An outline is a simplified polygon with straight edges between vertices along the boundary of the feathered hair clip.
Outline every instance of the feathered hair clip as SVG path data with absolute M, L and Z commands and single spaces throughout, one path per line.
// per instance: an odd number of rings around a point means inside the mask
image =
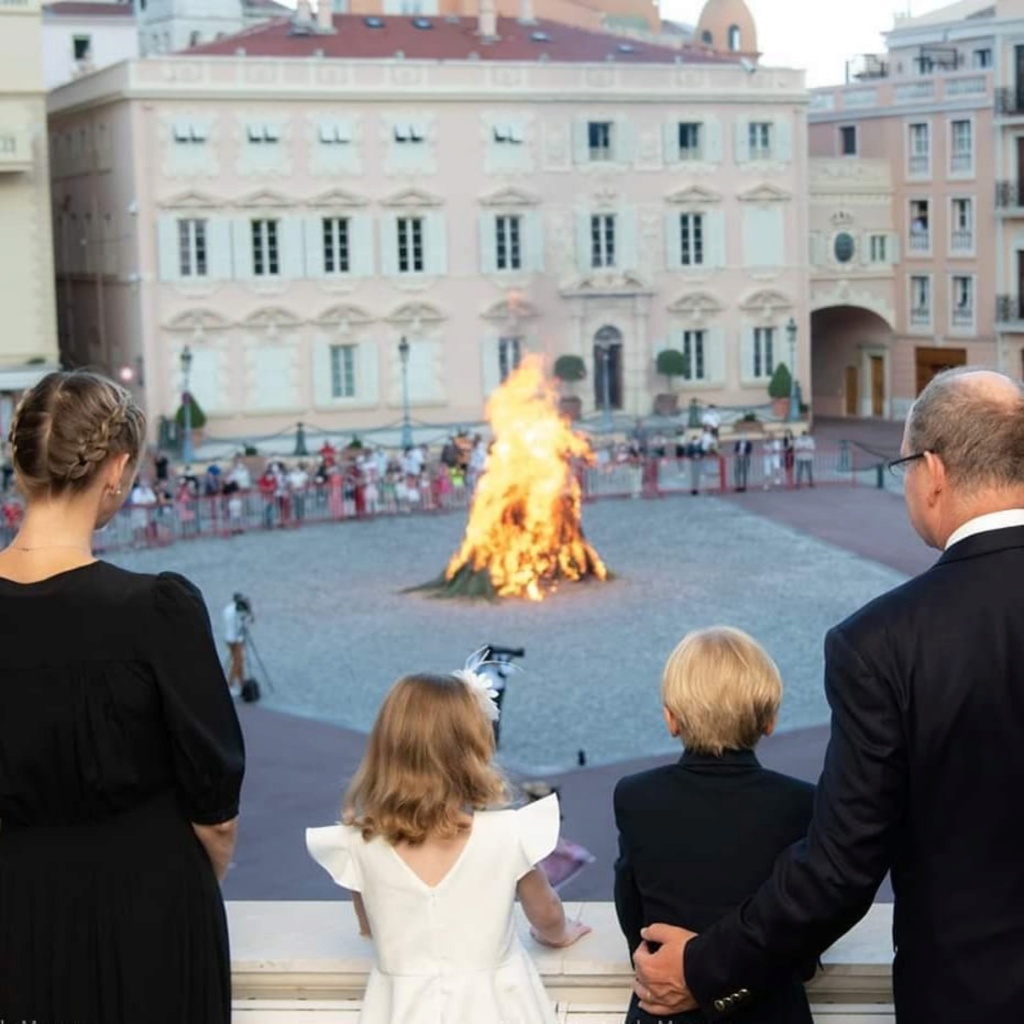
M 497 666 L 503 663 L 485 658 L 490 649 L 487 645 L 476 651 L 468 657 L 463 668 L 455 671 L 451 674 L 466 685 L 477 700 L 482 711 L 491 722 L 497 722 L 499 715 L 498 698 L 499 694 L 488 674 L 479 670 L 492 666 Z

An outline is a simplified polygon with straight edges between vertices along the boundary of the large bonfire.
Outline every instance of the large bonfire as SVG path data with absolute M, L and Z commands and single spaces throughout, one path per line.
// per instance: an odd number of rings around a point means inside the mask
M 588 441 L 573 431 L 559 413 L 556 389 L 545 375 L 541 357 L 528 355 L 519 367 L 492 396 L 485 412 L 495 437 L 483 473 L 475 489 L 463 542 L 436 585 L 448 596 L 523 597 L 538 601 L 562 582 L 609 577 L 604 563 L 585 537 L 581 525 L 581 489 L 575 468 L 593 460 Z

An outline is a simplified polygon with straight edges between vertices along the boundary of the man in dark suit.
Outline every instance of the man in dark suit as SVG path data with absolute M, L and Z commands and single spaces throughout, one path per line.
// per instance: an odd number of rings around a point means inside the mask
M 744 436 L 735 441 L 733 451 L 734 487 L 737 492 L 745 492 L 747 489 L 752 451 L 752 443 L 750 439 Z
M 1002 373 L 964 370 L 942 373 L 921 393 L 908 418 L 898 469 L 904 471 L 908 517 L 923 540 L 944 552 L 932 569 L 866 606 L 828 633 L 824 687 L 832 710 L 832 731 L 807 838 L 779 857 L 771 877 L 746 904 L 698 935 L 658 925 L 642 932 L 648 942 L 662 943 L 658 952 L 636 951 L 637 989 L 643 1007 L 661 1013 L 698 1006 L 712 1019 L 739 1009 L 783 970 L 830 945 L 865 914 L 886 871 L 891 869 L 894 893 L 894 991 L 898 1024 L 952 1024 L 1020 1020 L 1024 1014 L 1024 859 L 1020 839 L 1020 798 L 1024 785 L 1024 387 Z

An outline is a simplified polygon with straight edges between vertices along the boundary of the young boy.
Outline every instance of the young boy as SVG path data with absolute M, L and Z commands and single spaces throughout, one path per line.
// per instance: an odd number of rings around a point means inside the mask
M 773 732 L 782 696 L 782 682 L 776 665 L 755 640 L 739 630 L 719 626 L 690 633 L 676 648 L 665 666 L 662 682 L 663 713 L 669 732 L 683 741 L 684 753 L 678 762 L 625 778 L 615 788 L 614 807 L 619 836 L 619 856 L 615 865 L 615 902 L 620 925 L 632 952 L 641 944 L 640 929 L 657 921 L 701 931 L 749 897 L 770 874 L 779 851 L 804 837 L 812 815 L 813 785 L 761 768 L 753 751 L 761 736 Z M 806 971 L 786 977 L 729 1016 L 732 1024 L 811 1024 L 812 1019 L 801 979 L 813 975 L 813 963 Z M 706 1018 L 698 1011 L 657 1018 L 640 1009 L 635 994 L 626 1015 L 627 1024 L 700 1022 Z

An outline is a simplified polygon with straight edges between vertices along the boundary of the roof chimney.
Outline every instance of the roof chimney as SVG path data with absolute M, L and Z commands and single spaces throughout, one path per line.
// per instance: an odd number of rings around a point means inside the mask
M 332 5 L 332 0 L 319 0 L 317 11 L 317 31 L 325 34 L 334 32 Z
M 298 0 L 290 29 L 290 34 L 307 34 L 312 31 L 313 23 L 313 15 L 310 3 L 310 0 Z
M 479 0 L 479 29 L 478 33 L 482 41 L 492 42 L 497 40 L 497 17 L 495 0 Z
M 532 0 L 519 0 L 519 17 L 518 19 L 520 23 L 529 25 L 536 24 L 536 20 L 534 16 L 533 5 Z

